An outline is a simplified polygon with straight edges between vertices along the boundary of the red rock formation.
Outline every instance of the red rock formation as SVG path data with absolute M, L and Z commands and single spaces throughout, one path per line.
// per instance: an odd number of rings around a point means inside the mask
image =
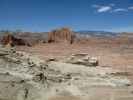
M 3 37 L 1 41 L 3 45 L 8 45 L 12 46 L 19 45 L 26 45 L 25 41 L 23 39 L 19 39 L 10 34 L 8 34 L 4 36 Z
M 2 40 L 1 41 L 3 45 L 13 44 L 12 43 L 12 39 L 13 37 L 12 36 L 8 34 L 8 35 L 3 36 Z
M 74 40 L 74 33 L 68 28 L 60 28 L 62 29 L 55 30 L 51 32 L 48 33 L 48 43 L 55 42 L 67 42 L 72 44 Z

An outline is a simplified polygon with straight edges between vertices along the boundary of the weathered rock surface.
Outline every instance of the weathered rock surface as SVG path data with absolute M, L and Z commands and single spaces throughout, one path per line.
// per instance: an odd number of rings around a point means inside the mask
M 91 66 L 95 67 L 98 66 L 98 62 L 99 64 L 98 59 L 99 58 L 94 57 L 90 57 L 88 54 L 82 53 L 80 54 L 74 54 L 71 56 L 65 59 L 64 58 L 64 62 L 74 64 L 80 65 Z
M 88 65 L 88 62 L 87 54 L 79 54 L 78 57 L 81 58 L 83 57 L 83 61 L 87 61 L 82 64 L 73 64 L 70 62 L 57 61 L 55 60 L 44 61 L 35 56 L 25 53 L 26 52 L 15 51 L 15 49 L 4 48 L 0 48 L 0 99 L 3 100 L 62 100 L 60 99 L 51 99 L 51 97 L 61 97 L 59 96 L 73 97 L 73 96 L 77 98 L 76 100 L 78 100 L 79 97 L 83 99 L 80 100 L 88 100 L 87 98 L 92 96 L 95 92 L 93 91 L 99 91 L 102 89 L 109 88 L 113 89 L 114 93 L 116 88 L 128 88 L 131 84 L 130 80 L 127 79 L 126 76 L 120 74 L 120 73 L 124 73 L 123 72 L 109 68 L 99 67 L 101 66 L 93 67 L 88 67 L 94 65 Z M 120 75 L 116 75 L 118 72 L 119 74 Z M 99 100 L 97 99 L 92 99 L 95 100 Z M 118 99 L 113 99 L 116 100 Z

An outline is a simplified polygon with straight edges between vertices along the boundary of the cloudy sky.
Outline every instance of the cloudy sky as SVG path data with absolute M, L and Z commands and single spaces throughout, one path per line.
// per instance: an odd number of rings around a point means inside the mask
M 133 0 L 0 0 L 0 13 L 1 11 L 0 18 L 0 29 L 4 29 L 13 30 L 20 29 L 26 31 L 49 31 L 56 28 L 61 27 L 69 27 L 73 29 L 74 30 L 96 30 L 122 32 L 122 31 L 133 32 Z

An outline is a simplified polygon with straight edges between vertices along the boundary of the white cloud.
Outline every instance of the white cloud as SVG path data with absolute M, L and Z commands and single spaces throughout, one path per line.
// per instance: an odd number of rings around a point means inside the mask
M 103 6 L 101 7 L 100 7 L 97 9 L 98 10 L 96 11 L 100 13 L 105 12 L 109 11 L 113 8 L 109 6 Z
M 93 9 L 94 7 L 98 14 L 99 13 L 112 12 L 112 13 L 115 12 L 128 12 L 129 10 L 133 10 L 133 6 L 132 6 L 125 8 L 120 8 L 116 6 L 116 5 L 112 3 L 113 4 L 103 5 L 96 5 L 98 4 L 92 5 Z
M 110 4 L 109 6 L 95 5 L 92 5 L 92 7 L 94 7 L 97 11 L 99 13 L 110 11 L 112 8 L 113 5 L 114 7 L 114 4 Z
M 133 6 L 127 8 L 130 10 L 133 10 Z
M 127 12 L 129 10 L 122 8 L 116 8 L 118 9 L 114 9 L 113 12 Z
M 116 5 L 112 3 L 108 5 L 98 5 L 96 4 L 91 6 L 96 9 L 98 13 L 100 13 L 107 12 L 112 10 L 112 6 L 113 7 Z

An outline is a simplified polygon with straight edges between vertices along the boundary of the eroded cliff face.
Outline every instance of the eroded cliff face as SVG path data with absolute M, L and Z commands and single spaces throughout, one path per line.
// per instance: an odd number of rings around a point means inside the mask
M 60 28 L 62 29 L 58 29 L 48 33 L 48 41 L 49 43 L 54 42 L 67 42 L 72 44 L 74 41 L 74 37 L 75 37 L 73 32 L 68 28 Z
M 131 81 L 126 78 L 125 73 L 118 70 L 116 70 L 106 67 L 108 68 L 98 66 L 98 59 L 90 57 L 86 54 L 75 54 L 70 57 L 66 58 L 63 59 L 59 61 L 55 59 L 51 59 L 51 58 L 44 61 L 40 59 L 36 56 L 23 52 L 17 51 L 13 48 L 4 48 L 0 47 L 0 99 L 3 100 L 61 100 L 66 97 L 71 97 L 65 100 L 88 100 L 88 98 L 96 97 L 99 96 L 99 98 L 105 98 L 106 94 L 101 97 L 100 92 L 107 89 L 109 96 L 110 94 L 109 99 L 113 96 L 115 96 L 116 91 L 118 88 L 118 93 L 120 92 L 121 93 L 119 89 L 121 88 L 126 90 L 121 90 L 126 92 L 126 91 L 130 92 L 129 88 L 133 87 L 132 86 Z M 99 100 L 97 99 L 92 99 L 95 100 Z M 119 99 L 115 99 L 113 100 L 117 100 Z M 108 90 L 111 89 L 111 91 Z M 74 99 L 71 98 L 76 98 Z

